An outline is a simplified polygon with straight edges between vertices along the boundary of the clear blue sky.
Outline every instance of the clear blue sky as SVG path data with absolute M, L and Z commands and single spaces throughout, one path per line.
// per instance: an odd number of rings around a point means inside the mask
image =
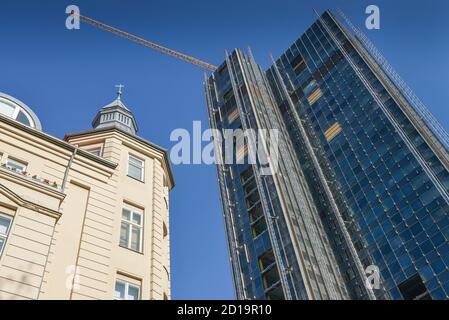
M 195 56 L 215 64 L 220 64 L 224 58 L 223 49 L 244 48 L 250 45 L 258 62 L 265 67 L 269 65 L 268 52 L 277 57 L 314 21 L 312 6 L 320 12 L 327 8 L 333 9 L 338 5 L 360 26 L 364 25 L 366 5 L 375 3 L 381 8 L 381 30 L 366 32 L 373 41 L 447 129 L 449 125 L 449 37 L 449 0 L 407 1 L 304 1 L 293 0 L 225 1 L 198 0 L 192 1 L 35 1 L 1 0 L 0 5 L 0 91 L 10 94 L 25 102 L 38 114 L 47 133 L 62 138 L 66 133 L 90 129 L 90 123 L 98 109 L 112 100 L 115 92 L 114 85 L 121 82 L 126 86 L 123 100 L 134 112 L 140 126 L 141 136 L 168 148 L 174 144 L 169 141 L 170 132 L 176 128 L 192 129 L 192 120 L 200 120 L 207 125 L 201 70 L 84 24 L 79 31 L 65 30 L 65 7 L 70 4 L 80 5 L 81 13 L 156 42 Z M 171 194 L 172 289 L 174 299 L 230 299 L 234 297 L 214 166 L 204 165 L 174 166 L 177 185 Z

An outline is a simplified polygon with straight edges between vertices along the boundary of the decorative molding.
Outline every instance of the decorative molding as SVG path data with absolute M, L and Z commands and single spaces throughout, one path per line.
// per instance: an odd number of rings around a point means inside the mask
M 114 127 L 115 128 L 100 128 L 93 130 L 84 131 L 65 135 L 64 140 L 67 141 L 75 140 L 91 136 L 100 136 L 104 137 L 114 133 L 121 134 L 130 139 L 130 141 L 137 142 L 143 146 L 147 147 L 151 150 L 156 151 L 156 153 L 160 153 L 160 160 L 163 164 L 164 170 L 167 171 L 170 182 L 170 190 L 175 186 L 175 183 L 171 166 L 169 159 L 169 154 L 168 150 L 145 139 Z M 121 139 L 124 144 L 127 144 L 126 140 Z
M 66 195 L 58 188 L 53 187 L 49 184 L 45 184 L 39 181 L 15 172 L 0 167 L 0 178 L 4 178 L 5 180 L 12 181 L 21 185 L 26 186 L 34 190 L 48 194 L 59 199 L 60 202 L 62 202 Z
M 55 146 L 59 147 L 72 152 L 76 149 L 76 146 L 45 133 L 36 129 L 27 126 L 13 119 L 7 117 L 0 114 L 0 123 L 4 123 L 22 131 L 26 133 L 48 142 Z M 115 169 L 117 166 L 117 164 L 106 159 L 97 156 L 92 154 L 88 151 L 80 150 L 79 154 L 86 158 L 87 158 L 100 164 L 111 169 Z M 8 130 L 7 128 L 4 129 Z
M 54 218 L 57 220 L 63 215 L 60 212 L 47 208 L 43 206 L 24 199 L 2 184 L 0 182 L 0 194 L 4 195 L 7 198 L 15 203 L 19 207 L 26 208 L 34 211 Z

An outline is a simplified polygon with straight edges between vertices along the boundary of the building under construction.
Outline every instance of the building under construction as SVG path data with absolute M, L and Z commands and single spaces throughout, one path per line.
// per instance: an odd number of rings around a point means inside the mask
M 204 82 L 211 127 L 223 131 L 227 129 L 276 129 L 280 134 L 278 148 L 280 152 L 275 170 L 268 155 L 273 174 L 261 175 L 261 161 L 247 161 L 243 164 L 226 164 L 220 139 L 216 138 L 217 171 L 236 294 L 241 299 L 449 299 L 449 139 L 447 134 L 361 31 L 339 12 L 348 29 L 344 27 L 331 12 L 326 11 L 264 72 L 250 54 L 237 49 L 226 56 L 226 61 Z M 235 156 L 248 160 L 250 147 L 245 146 Z

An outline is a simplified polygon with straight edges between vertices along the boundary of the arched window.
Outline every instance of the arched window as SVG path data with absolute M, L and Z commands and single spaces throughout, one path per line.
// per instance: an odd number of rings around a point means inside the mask
M 41 125 L 39 120 L 32 110 L 27 106 L 23 103 L 16 99 L 12 97 L 2 93 L 0 93 L 0 115 L 2 115 L 16 120 L 20 122 L 25 125 L 41 130 Z

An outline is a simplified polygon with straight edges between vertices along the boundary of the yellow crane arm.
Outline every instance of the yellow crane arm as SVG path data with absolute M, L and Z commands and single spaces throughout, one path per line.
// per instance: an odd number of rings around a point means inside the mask
M 217 67 L 211 64 L 198 59 L 154 43 L 126 32 L 113 27 L 90 18 L 76 13 L 72 11 L 72 14 L 79 17 L 80 21 L 98 28 L 109 32 L 116 35 L 127 39 L 136 43 L 144 46 L 158 51 L 176 58 L 189 63 L 211 71 L 216 71 Z

